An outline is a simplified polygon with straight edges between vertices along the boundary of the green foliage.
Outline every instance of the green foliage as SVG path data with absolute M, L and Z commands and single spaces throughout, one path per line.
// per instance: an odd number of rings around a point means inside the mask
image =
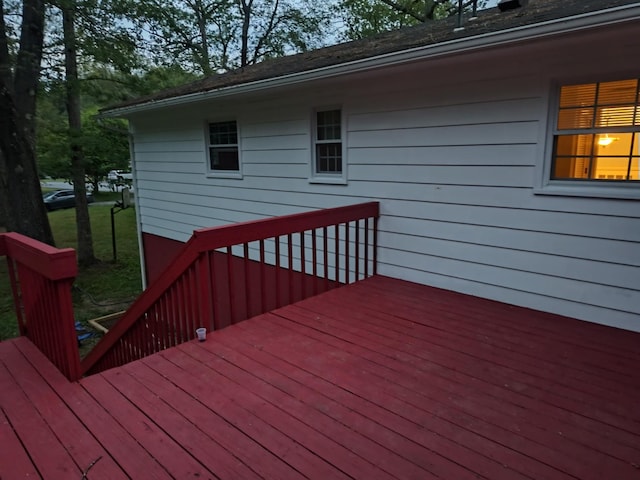
M 458 0 L 340 0 L 337 9 L 338 15 L 343 18 L 345 28 L 341 36 L 345 40 L 352 40 L 364 38 L 380 33 L 422 23 L 441 18 L 457 13 L 458 7 Z M 470 8 L 471 0 L 465 0 L 462 7 L 466 10 Z M 477 8 L 482 8 L 488 1 L 480 0 Z
M 118 119 L 97 119 L 98 107 L 94 105 L 82 111 L 83 129 L 78 140 L 84 151 L 86 166 L 86 173 L 90 183 L 96 184 L 98 180 L 104 178 L 109 170 L 128 167 L 129 159 L 129 149 L 126 122 Z M 38 114 L 37 146 L 39 170 L 41 174 L 62 178 L 71 178 L 70 147 L 70 133 L 62 99 L 64 94 L 56 84 L 40 94 L 40 106 Z

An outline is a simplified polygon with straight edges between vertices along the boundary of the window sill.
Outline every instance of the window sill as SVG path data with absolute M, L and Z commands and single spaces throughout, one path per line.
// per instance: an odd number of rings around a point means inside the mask
M 319 184 L 340 185 L 347 185 L 347 179 L 342 176 L 315 176 L 308 179 L 310 184 Z
M 626 184 L 614 185 L 604 182 L 597 184 L 594 182 L 554 182 L 542 187 L 534 188 L 534 194 L 539 195 L 549 195 L 597 198 L 627 199 L 640 199 L 640 184 Z
M 206 175 L 207 178 L 215 178 L 238 179 L 242 179 L 243 177 L 242 173 L 240 172 L 215 172 L 209 171 Z

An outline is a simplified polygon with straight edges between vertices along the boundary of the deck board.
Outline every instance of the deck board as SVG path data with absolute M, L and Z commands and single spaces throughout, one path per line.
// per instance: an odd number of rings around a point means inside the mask
M 306 478 L 552 480 L 640 480 L 640 335 L 379 276 L 282 308 L 208 335 L 207 342 L 190 342 L 74 383 L 69 383 L 24 337 L 0 344 L 0 478 L 79 478 L 95 460 L 87 478 L 200 478 L 241 479 Z

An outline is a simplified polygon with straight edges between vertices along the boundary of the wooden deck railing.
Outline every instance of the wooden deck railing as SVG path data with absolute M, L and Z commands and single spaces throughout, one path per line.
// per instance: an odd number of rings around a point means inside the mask
M 171 264 L 139 298 L 82 362 L 82 374 L 91 374 L 121 365 L 195 338 L 195 330 L 199 327 L 215 330 L 339 286 L 376 274 L 376 243 L 379 206 L 377 201 L 350 206 L 328 209 L 206 229 L 196 231 Z
M 0 256 L 6 256 L 17 318 L 20 334 L 28 337 L 69 380 L 77 380 L 80 376 L 80 365 L 71 294 L 71 287 L 77 274 L 76 252 L 72 249 L 58 249 L 16 233 L 1 233 L 0 238 Z

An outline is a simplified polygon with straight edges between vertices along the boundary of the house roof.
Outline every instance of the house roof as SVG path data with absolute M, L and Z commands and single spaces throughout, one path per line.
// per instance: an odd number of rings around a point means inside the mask
M 390 56 L 397 53 L 446 44 L 453 44 L 449 52 L 469 48 L 469 41 L 497 33 L 525 29 L 554 21 L 565 20 L 599 12 L 609 11 L 631 6 L 640 7 L 638 0 L 525 0 L 522 7 L 502 12 L 496 7 L 479 11 L 475 20 L 466 15 L 463 22 L 464 29 L 457 29 L 457 16 L 388 32 L 369 38 L 339 44 L 303 53 L 267 60 L 257 64 L 247 66 L 225 73 L 212 75 L 199 80 L 120 103 L 104 110 L 103 114 L 116 115 L 166 105 L 168 100 L 186 99 L 197 94 L 219 91 L 232 87 L 249 85 L 258 82 L 315 72 L 332 67 L 351 65 L 359 61 Z

